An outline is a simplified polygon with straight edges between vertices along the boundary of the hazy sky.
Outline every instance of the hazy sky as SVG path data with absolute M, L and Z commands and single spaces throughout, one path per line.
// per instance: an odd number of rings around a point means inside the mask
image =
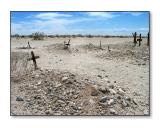
M 97 35 L 101 34 L 106 35 L 131 35 L 131 33 L 137 31 L 138 33 L 142 33 L 142 35 L 146 35 L 148 33 L 149 29 L 149 12 L 11 12 L 11 34 L 25 34 L 23 35 L 31 34 L 35 32 L 43 32 L 46 34 L 93 34 Z

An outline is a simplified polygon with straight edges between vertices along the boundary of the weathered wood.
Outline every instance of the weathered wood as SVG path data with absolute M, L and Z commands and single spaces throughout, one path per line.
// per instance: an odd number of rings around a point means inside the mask
M 141 33 L 138 40 L 137 38 L 138 43 L 139 41 L 139 46 L 141 46 L 141 40 L 142 42 Z
M 26 59 L 29 61 L 31 61 L 32 59 L 34 66 L 35 71 L 38 67 L 36 61 L 36 59 L 41 58 L 39 56 L 35 56 L 33 51 L 31 51 L 31 58 Z
M 102 51 L 101 39 L 100 41 L 100 48 Z
M 135 47 L 137 43 L 137 38 L 136 40 L 137 36 L 137 33 L 135 32 L 136 33 L 132 33 L 134 40 L 133 41 Z
M 35 56 L 35 59 L 41 58 L 39 56 Z M 26 60 L 30 61 L 33 59 L 31 58 L 29 58 Z

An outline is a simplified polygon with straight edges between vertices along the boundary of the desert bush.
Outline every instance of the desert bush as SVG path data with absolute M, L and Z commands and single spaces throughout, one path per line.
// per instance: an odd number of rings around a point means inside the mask
M 32 34 L 33 39 L 36 40 L 43 40 L 45 36 L 46 35 L 42 32 L 36 32 Z

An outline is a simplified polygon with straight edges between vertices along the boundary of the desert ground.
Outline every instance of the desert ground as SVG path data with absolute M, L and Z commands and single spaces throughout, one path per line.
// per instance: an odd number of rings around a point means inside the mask
M 80 37 L 70 38 L 70 46 L 68 49 L 64 49 L 64 41 L 68 42 L 69 38 L 56 37 L 54 38 L 46 38 L 43 40 L 34 40 L 30 38 L 11 38 L 11 115 L 149 115 L 149 90 L 149 46 L 147 46 L 147 38 L 142 38 L 141 46 L 134 46 L 133 42 L 133 38 L 129 37 L 127 38 L 111 37 L 113 38 L 95 37 L 91 38 L 85 37 Z M 41 58 L 36 59 L 38 67 L 38 69 L 34 70 L 33 62 L 29 60 L 31 51 L 35 51 L 33 53 Z M 32 49 L 25 49 L 29 40 Z M 101 42 L 101 49 L 100 46 L 100 40 Z

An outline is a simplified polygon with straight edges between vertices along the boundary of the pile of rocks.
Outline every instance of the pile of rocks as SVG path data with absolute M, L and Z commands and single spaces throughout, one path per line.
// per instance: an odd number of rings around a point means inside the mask
M 37 70 L 25 74 L 22 80 L 18 83 L 14 80 L 14 76 L 11 80 L 11 86 L 15 86 L 19 84 L 18 91 L 20 95 L 15 95 L 15 101 L 19 103 L 23 106 L 23 110 L 23 113 L 16 113 L 16 109 L 11 111 L 17 115 L 128 115 L 134 115 L 137 111 L 141 111 L 138 108 L 138 103 L 132 98 L 127 95 L 125 89 L 121 88 L 115 84 L 108 83 L 108 85 L 101 85 L 94 83 L 89 80 L 84 80 L 83 78 L 68 72 L 62 72 L 50 70 Z M 25 113 L 24 109 L 28 111 Z M 15 104 L 11 104 L 11 106 L 13 105 Z

